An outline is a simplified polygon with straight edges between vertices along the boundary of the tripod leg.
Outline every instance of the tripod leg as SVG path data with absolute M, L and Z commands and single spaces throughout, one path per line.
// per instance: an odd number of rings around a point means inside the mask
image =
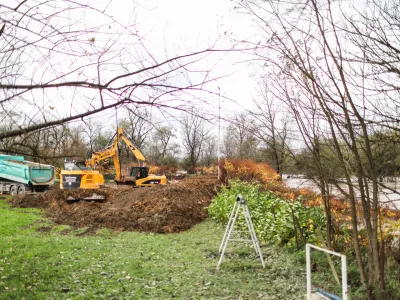
M 257 254 L 259 255 L 263 268 L 265 268 L 265 264 L 259 244 L 255 231 L 253 223 L 251 219 L 251 216 L 249 211 L 247 205 L 245 205 L 244 210 L 246 220 L 250 233 L 253 243 L 254 248 Z
M 235 201 L 234 205 L 231 211 L 230 215 L 226 228 L 224 235 L 219 248 L 219 253 L 221 253 L 222 249 L 223 246 L 227 237 L 233 218 L 237 204 L 237 201 Z
M 225 240 L 225 242 L 223 246 L 219 261 L 217 265 L 217 269 L 219 269 L 219 267 L 223 259 L 228 243 L 233 229 L 237 218 L 239 213 L 240 207 L 240 205 L 237 205 L 236 207 L 236 211 L 232 223 L 231 221 L 231 225 L 229 229 L 228 234 Z
M 249 231 L 254 249 L 257 255 L 258 253 L 259 255 L 258 250 L 256 243 L 255 232 L 254 234 L 253 229 L 251 226 L 251 219 L 250 214 L 248 208 L 246 204 L 242 204 L 242 206 L 246 223 Z

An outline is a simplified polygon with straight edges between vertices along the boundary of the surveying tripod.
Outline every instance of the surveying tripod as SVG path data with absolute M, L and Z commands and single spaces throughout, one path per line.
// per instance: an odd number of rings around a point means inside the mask
M 217 267 L 218 270 L 221 263 L 228 245 L 228 241 L 233 241 L 252 242 L 254 249 L 256 253 L 260 258 L 263 268 L 265 268 L 265 263 L 261 251 L 258 240 L 256 236 L 254 228 L 249 211 L 246 200 L 244 199 L 242 195 L 238 195 L 234 204 L 232 211 L 231 211 L 228 223 L 219 249 L 220 257 Z M 239 233 L 239 231 L 235 231 L 233 230 L 238 217 L 240 211 L 242 211 L 252 240 L 247 239 L 243 239 L 231 238 L 232 232 Z

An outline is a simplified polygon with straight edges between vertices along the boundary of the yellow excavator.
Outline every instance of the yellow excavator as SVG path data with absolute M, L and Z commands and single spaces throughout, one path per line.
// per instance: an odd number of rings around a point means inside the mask
M 104 187 L 104 176 L 97 171 L 90 168 L 86 167 L 84 163 L 66 159 L 64 163 L 64 169 L 61 170 L 60 175 L 60 189 L 99 189 Z
M 97 171 L 92 169 L 85 166 L 85 162 L 78 162 L 74 160 L 66 159 L 64 163 L 64 169 L 61 170 L 60 175 L 60 189 L 69 190 L 83 189 L 84 190 L 97 190 L 104 187 L 104 178 L 102 174 Z M 86 200 L 103 202 L 105 199 L 105 195 L 94 193 L 90 195 L 79 194 L 74 197 L 70 195 L 66 200 L 69 202 L 73 202 L 81 200 Z
M 126 137 L 123 128 L 118 128 L 116 135 L 113 137 L 111 145 L 110 145 L 103 150 L 93 153 L 91 157 L 85 161 L 86 167 L 90 167 L 94 170 L 100 165 L 101 161 L 112 158 L 113 160 L 116 175 L 114 180 L 118 184 L 129 185 L 137 187 L 142 187 L 158 185 L 158 184 L 165 185 L 166 183 L 166 175 L 159 175 L 149 174 L 149 168 L 145 166 L 146 158 L 138 148 Z M 132 167 L 128 176 L 123 176 L 121 173 L 121 166 L 118 154 L 118 144 L 121 139 L 128 147 L 138 161 L 138 166 Z

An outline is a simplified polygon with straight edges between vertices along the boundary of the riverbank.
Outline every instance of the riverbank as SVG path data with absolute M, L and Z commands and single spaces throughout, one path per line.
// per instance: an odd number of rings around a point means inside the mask
M 379 194 L 379 199 L 380 203 L 387 208 L 391 209 L 400 210 L 400 178 L 396 177 L 390 177 L 391 180 L 385 180 L 381 183 L 387 187 L 381 187 Z M 283 182 L 289 187 L 297 189 L 307 189 L 311 191 L 316 193 L 320 193 L 320 192 L 317 186 L 311 179 L 307 179 L 304 175 L 297 175 L 284 174 L 282 177 Z M 338 189 L 331 184 L 331 189 L 330 193 L 336 197 L 342 197 L 342 195 Z M 339 185 L 346 190 L 347 186 L 344 184 Z M 396 193 L 392 191 L 398 192 Z

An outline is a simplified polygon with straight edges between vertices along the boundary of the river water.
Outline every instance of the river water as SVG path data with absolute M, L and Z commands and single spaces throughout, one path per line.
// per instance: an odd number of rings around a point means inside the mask
M 295 178 L 292 176 L 284 174 L 282 177 L 283 181 L 290 187 L 295 188 L 306 188 L 318 193 L 320 192 L 316 184 L 310 180 L 305 178 L 297 177 Z M 386 206 L 390 208 L 400 209 L 400 195 L 392 192 L 388 189 L 381 188 L 379 195 L 379 200 L 382 204 L 382 205 Z M 400 178 L 393 178 L 392 182 L 383 182 L 384 185 L 390 188 L 395 190 L 400 193 Z M 336 188 L 332 187 L 332 194 L 336 196 L 341 196 L 340 192 Z M 345 189 L 346 185 L 341 186 Z

